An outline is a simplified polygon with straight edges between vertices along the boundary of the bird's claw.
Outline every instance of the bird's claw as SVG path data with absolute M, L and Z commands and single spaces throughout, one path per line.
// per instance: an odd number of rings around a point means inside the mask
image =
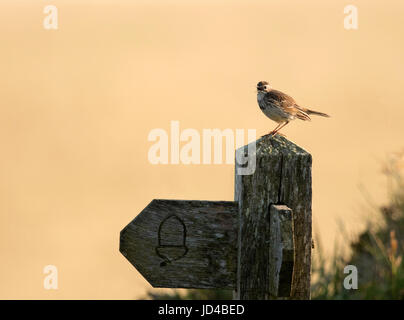
M 282 133 L 278 132 L 270 131 L 272 132 L 270 132 L 267 134 L 263 135 L 263 137 L 270 136 L 274 136 L 279 135 L 285 137 L 286 137 L 286 135 Z

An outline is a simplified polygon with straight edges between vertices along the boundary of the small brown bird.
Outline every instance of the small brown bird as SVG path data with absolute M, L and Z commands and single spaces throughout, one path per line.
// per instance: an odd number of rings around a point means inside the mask
M 312 114 L 325 117 L 329 117 L 329 115 L 299 106 L 292 97 L 280 91 L 272 89 L 268 82 L 264 81 L 260 81 L 257 85 L 257 100 L 260 108 L 267 117 L 278 123 L 278 126 L 268 134 L 276 135 L 280 129 L 287 125 L 292 120 L 296 119 L 296 118 L 307 121 L 312 119 L 308 116 Z

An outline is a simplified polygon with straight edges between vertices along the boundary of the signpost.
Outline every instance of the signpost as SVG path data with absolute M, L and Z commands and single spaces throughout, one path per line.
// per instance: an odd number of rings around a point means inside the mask
M 234 299 L 271 299 L 282 297 L 293 299 L 310 299 L 311 229 L 311 155 L 282 136 L 264 136 L 255 142 L 254 154 L 247 157 L 256 161 L 256 171 L 250 175 L 238 175 L 237 164 L 235 169 L 235 201 L 160 200 L 155 199 L 131 222 L 120 233 L 120 251 L 150 283 L 153 287 L 182 288 L 221 288 L 234 290 Z M 245 154 L 249 148 L 245 146 L 236 151 Z
M 132 222 L 121 231 L 121 238 L 120 251 L 154 287 L 183 288 L 226 288 L 233 289 L 236 277 L 237 259 L 237 220 L 238 208 L 236 202 L 216 201 L 153 200 Z

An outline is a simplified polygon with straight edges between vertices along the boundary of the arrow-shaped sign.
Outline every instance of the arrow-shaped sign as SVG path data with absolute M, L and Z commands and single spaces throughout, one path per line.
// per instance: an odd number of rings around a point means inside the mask
M 154 200 L 130 223 L 120 233 L 120 251 L 153 287 L 182 288 L 219 288 L 234 289 L 234 299 L 267 299 L 277 297 L 289 297 L 293 299 L 310 299 L 311 237 L 311 155 L 285 138 L 277 136 L 266 136 L 256 141 L 256 147 L 253 154 L 248 154 L 249 146 L 244 146 L 236 151 L 255 157 L 256 163 L 255 171 L 250 175 L 239 175 L 239 163 L 235 169 L 235 201 L 197 201 L 175 200 Z
M 179 288 L 234 288 L 236 279 L 237 259 L 237 231 L 238 206 L 236 202 L 224 201 L 159 200 L 155 199 L 130 223 L 121 231 L 120 240 L 120 251 L 150 283 L 154 287 Z

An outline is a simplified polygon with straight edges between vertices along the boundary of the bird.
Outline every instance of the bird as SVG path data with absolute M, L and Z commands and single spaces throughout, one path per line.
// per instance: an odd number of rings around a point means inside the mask
M 328 114 L 312 110 L 298 105 L 292 97 L 280 91 L 273 89 L 267 81 L 260 81 L 257 85 L 257 99 L 259 107 L 266 116 L 272 120 L 278 123 L 278 126 L 266 135 L 276 135 L 285 126 L 291 121 L 297 118 L 306 121 L 311 121 L 310 115 L 316 115 L 324 117 L 330 117 Z

